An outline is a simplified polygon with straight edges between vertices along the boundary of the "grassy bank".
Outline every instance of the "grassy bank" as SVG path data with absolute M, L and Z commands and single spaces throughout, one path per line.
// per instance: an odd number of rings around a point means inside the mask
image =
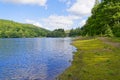
M 60 75 L 58 80 L 120 80 L 120 48 L 118 46 L 109 44 L 110 43 L 114 44 L 115 41 L 120 42 L 120 40 L 116 38 L 117 39 L 109 39 L 105 38 L 105 39 L 98 38 L 96 39 L 82 40 L 78 40 L 78 39 L 73 42 L 73 45 L 79 50 L 75 53 L 74 58 L 74 59 L 71 66 L 64 72 Z

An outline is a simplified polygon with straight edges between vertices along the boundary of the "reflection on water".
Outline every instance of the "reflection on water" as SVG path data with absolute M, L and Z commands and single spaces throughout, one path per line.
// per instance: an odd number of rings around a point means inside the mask
M 70 45 L 71 39 L 69 38 L 33 38 L 23 39 L 18 38 L 20 39 L 0 39 L 0 80 L 54 80 L 56 76 L 66 69 L 66 68 L 70 66 L 70 64 L 69 60 L 72 60 L 72 53 L 75 49 L 74 47 Z

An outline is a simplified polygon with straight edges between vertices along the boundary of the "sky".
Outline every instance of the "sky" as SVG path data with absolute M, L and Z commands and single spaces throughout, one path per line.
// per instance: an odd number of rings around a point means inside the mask
M 4 19 L 16 21 L 16 22 L 32 24 L 37 26 L 51 30 L 58 29 L 58 28 L 62 28 L 66 30 L 72 29 L 73 28 L 82 27 L 86 22 L 86 21 L 91 14 L 91 9 L 93 8 L 95 1 L 96 0 L 0 0 L 0 19 Z

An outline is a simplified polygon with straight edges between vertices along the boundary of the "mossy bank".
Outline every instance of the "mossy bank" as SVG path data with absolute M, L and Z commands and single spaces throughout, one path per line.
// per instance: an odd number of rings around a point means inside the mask
M 120 46 L 113 45 L 115 44 L 119 44 L 120 40 L 120 38 L 112 38 L 114 39 L 110 38 L 109 39 L 107 38 L 96 38 L 94 39 L 82 40 L 76 39 L 78 40 L 73 41 L 73 45 L 77 48 L 78 51 L 75 53 L 74 58 L 74 59 L 71 66 L 64 72 L 58 77 L 59 79 L 57 80 L 120 80 L 120 61 L 119 63 L 120 59 Z

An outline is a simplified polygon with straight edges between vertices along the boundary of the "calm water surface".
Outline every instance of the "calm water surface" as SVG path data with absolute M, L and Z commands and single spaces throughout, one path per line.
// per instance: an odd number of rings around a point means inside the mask
M 68 61 L 72 60 L 73 55 L 72 52 L 76 50 L 75 49 L 74 47 L 70 45 L 71 41 L 71 39 L 69 38 L 20 38 L 16 39 L 0 39 L 0 80 L 54 80 L 56 76 L 57 76 L 61 73 L 68 67 L 72 64 Z

